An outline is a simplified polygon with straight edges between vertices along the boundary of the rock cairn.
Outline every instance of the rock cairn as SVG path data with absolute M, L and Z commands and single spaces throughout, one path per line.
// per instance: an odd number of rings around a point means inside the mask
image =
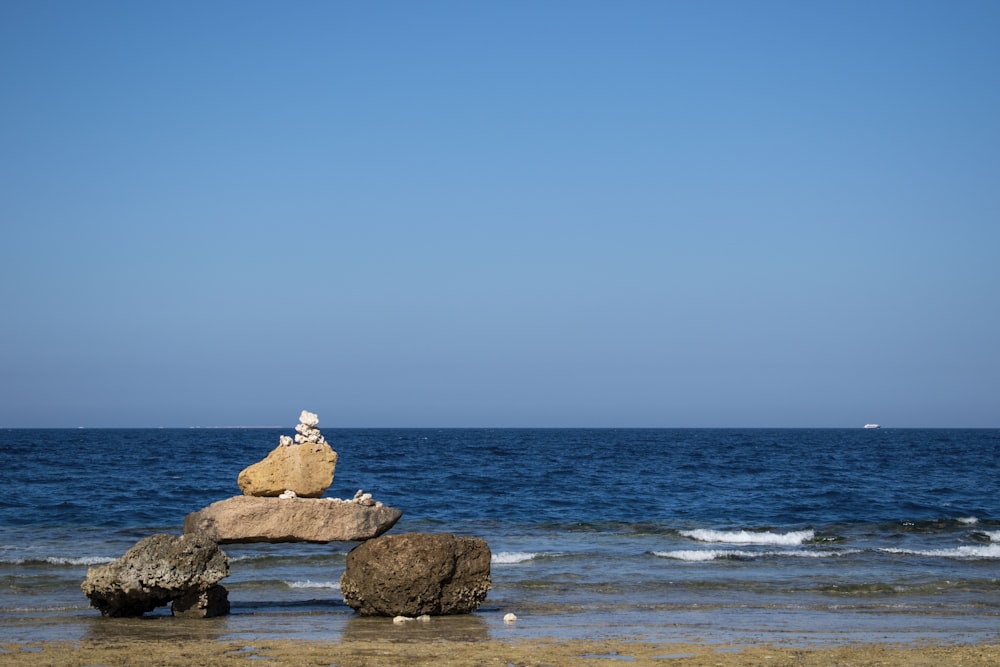
M 297 444 L 310 443 L 318 443 L 325 444 L 326 442 L 317 426 L 319 422 L 318 415 L 304 410 L 300 414 L 300 423 L 295 427 L 296 433 L 294 440 Z
M 320 432 L 318 415 L 303 409 L 294 436 L 280 435 L 278 446 L 263 459 L 239 472 L 237 483 L 243 494 L 216 502 L 185 517 L 182 536 L 156 535 L 144 539 L 115 562 L 89 569 L 81 587 L 94 606 L 107 616 L 139 616 L 169 602 L 174 616 L 208 617 L 229 613 L 228 593 L 217 581 L 229 575 L 228 560 L 219 543 L 362 541 L 349 553 L 341 584 L 345 602 L 360 614 L 408 619 L 417 616 L 470 613 L 479 607 L 490 588 L 490 550 L 484 539 L 447 534 L 407 533 L 379 538 L 399 520 L 402 511 L 384 505 L 360 488 L 350 500 L 322 497 L 332 484 L 338 456 Z
M 240 472 L 237 482 L 244 495 L 219 501 L 187 516 L 184 522 L 184 533 L 203 532 L 219 543 L 360 541 L 381 535 L 397 522 L 402 513 L 375 500 L 359 489 L 352 500 L 321 497 L 332 484 L 338 457 L 318 428 L 318 414 L 302 410 L 295 436 L 280 435 L 278 446 L 263 459 Z

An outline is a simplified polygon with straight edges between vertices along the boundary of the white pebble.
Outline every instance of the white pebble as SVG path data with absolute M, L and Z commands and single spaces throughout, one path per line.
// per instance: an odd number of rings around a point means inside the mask
M 513 624 L 518 620 L 516 615 L 513 613 L 507 613 L 503 618 L 503 622 L 506 624 Z
M 300 423 L 304 424 L 310 427 L 315 427 L 319 422 L 318 414 L 310 412 L 306 410 L 302 410 L 299 419 Z

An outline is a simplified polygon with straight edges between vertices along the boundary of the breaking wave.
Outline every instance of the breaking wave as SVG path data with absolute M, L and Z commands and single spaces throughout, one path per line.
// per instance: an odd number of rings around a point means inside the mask
M 289 588 L 298 589 L 327 589 L 340 590 L 340 585 L 339 581 L 316 581 L 307 580 L 303 581 L 283 581 Z
M 529 552 L 497 552 L 492 555 L 492 563 L 497 564 L 517 564 L 527 562 L 538 558 L 541 554 Z
M 723 550 L 688 550 L 654 551 L 653 554 L 659 557 L 690 562 L 701 562 L 717 560 L 749 560 L 762 558 L 781 557 L 814 558 L 825 558 L 846 555 L 857 551 L 819 551 L 803 550 L 769 551 Z
M 88 566 L 99 565 L 109 563 L 115 560 L 115 558 L 91 556 L 89 557 L 60 557 L 26 558 L 0 559 L 0 564 L 19 565 L 44 565 L 67 566 Z
M 1000 558 L 1000 542 L 982 546 L 963 546 L 946 549 L 922 550 L 912 550 L 897 548 L 880 548 L 880 552 L 893 554 L 965 559 L 993 559 Z
M 705 529 L 679 531 L 679 535 L 703 542 L 756 545 L 794 546 L 800 545 L 815 538 L 815 531 L 811 530 L 794 531 L 786 533 L 777 533 L 766 531 L 724 531 Z

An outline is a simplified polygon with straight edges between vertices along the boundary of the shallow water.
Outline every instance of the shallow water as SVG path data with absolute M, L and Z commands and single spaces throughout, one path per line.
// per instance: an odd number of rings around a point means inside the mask
M 333 640 L 371 626 L 403 638 L 421 633 L 484 632 L 486 637 L 639 635 L 669 639 L 723 640 L 732 636 L 818 642 L 896 637 L 979 642 L 1000 632 L 1000 430 L 774 430 L 406 429 L 323 430 L 341 457 L 329 496 L 350 497 L 359 487 L 405 514 L 393 531 L 445 531 L 484 537 L 493 550 L 493 590 L 481 612 L 464 620 L 436 619 L 429 625 L 387 628 L 376 620 L 356 618 L 342 602 L 338 583 L 351 544 L 227 545 L 233 574 L 222 582 L 230 591 L 231 617 L 190 623 L 156 617 L 137 621 L 101 619 L 78 589 L 88 566 L 112 560 L 149 533 L 178 533 L 185 514 L 237 493 L 238 471 L 265 456 L 290 429 L 0 430 L 0 452 L 7 476 L 22 481 L 17 492 L 0 499 L 0 639 L 74 637 L 99 631 L 215 632 L 225 637 L 283 636 Z M 513 627 L 501 623 L 508 610 L 521 618 Z M 62 456 L 38 457 L 39 445 Z

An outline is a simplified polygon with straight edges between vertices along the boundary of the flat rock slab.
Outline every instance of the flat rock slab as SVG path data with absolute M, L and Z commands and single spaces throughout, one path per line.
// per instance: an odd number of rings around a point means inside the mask
M 353 501 L 327 498 L 291 498 L 287 499 L 247 496 L 236 496 L 213 504 L 184 518 L 184 533 L 203 533 L 220 544 L 267 542 L 271 543 L 300 542 L 363 541 L 380 535 L 393 526 L 403 514 L 400 510 L 382 505 L 368 506 Z

